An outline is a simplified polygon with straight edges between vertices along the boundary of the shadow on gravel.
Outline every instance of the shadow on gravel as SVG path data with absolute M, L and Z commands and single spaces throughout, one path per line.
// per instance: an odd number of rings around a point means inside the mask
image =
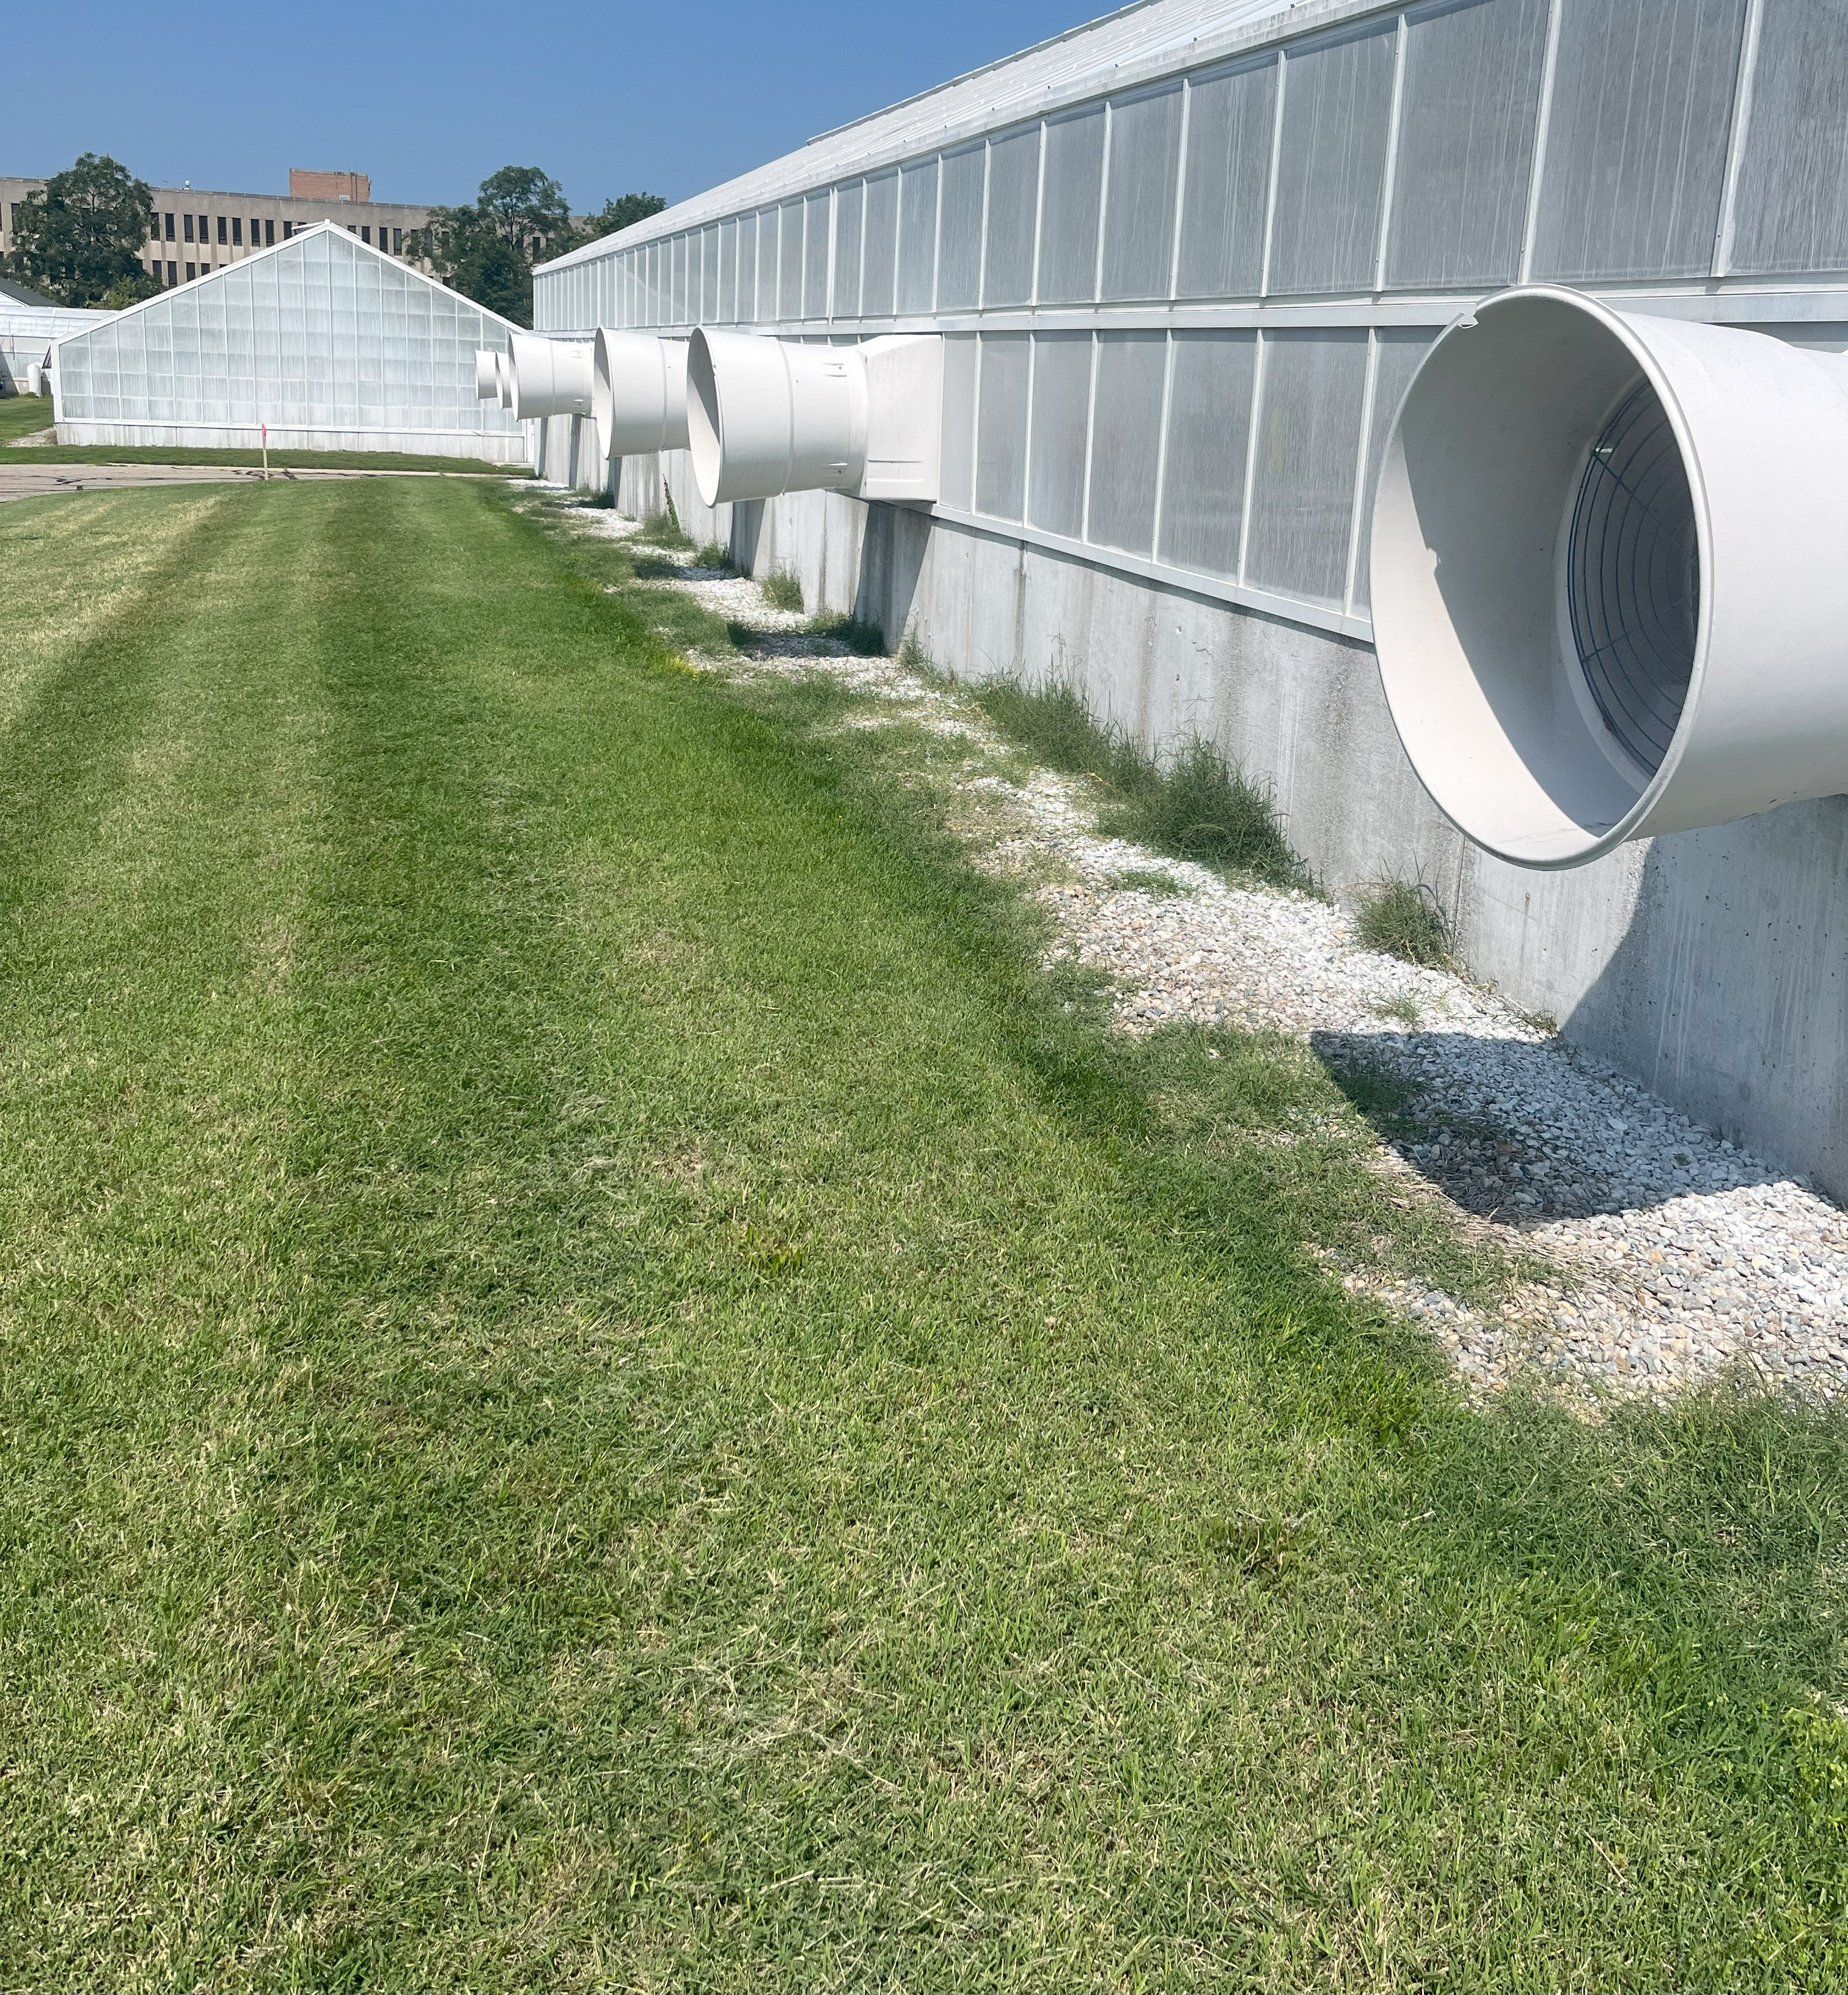
M 1322 1032 L 1310 1035 L 1310 1046 L 1335 1082 L 1392 1150 L 1459 1207 L 1476 1216 L 1517 1228 L 1657 1206 L 1675 1197 L 1785 1182 L 1787 1176 L 1692 1125 L 1635 1084 L 1553 1041 L 1535 1042 L 1420 1032 Z

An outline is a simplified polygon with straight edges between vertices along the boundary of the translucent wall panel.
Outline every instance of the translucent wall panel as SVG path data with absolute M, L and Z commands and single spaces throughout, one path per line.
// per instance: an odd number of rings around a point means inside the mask
M 1435 335 L 1424 328 L 1381 328 L 1375 333 L 1375 382 L 1366 458 L 1361 495 L 1359 545 L 1353 598 L 1356 606 L 1365 609 L 1369 601 L 1368 542 L 1374 497 L 1386 437 L 1399 405 Z
M 1017 521 L 1021 518 L 1025 479 L 1029 350 L 1027 335 L 983 335 L 980 344 L 975 510 L 990 517 Z
M 852 318 L 861 315 L 861 258 L 863 185 L 857 180 L 842 185 L 835 192 L 835 311 L 836 317 Z
M 1283 121 L 1269 291 L 1284 294 L 1366 291 L 1373 288 L 1396 57 L 1396 32 L 1390 22 L 1286 56 Z
M 866 181 L 863 232 L 862 314 L 866 317 L 890 317 L 893 309 L 899 182 L 896 173 L 889 173 Z
M 961 510 L 972 510 L 973 496 L 975 396 L 978 342 L 974 335 L 947 335 L 944 346 L 943 417 L 940 489 L 942 504 Z
M 1090 400 L 1092 338 L 1086 333 L 1038 335 L 1034 342 L 1031 438 L 1027 517 L 1032 525 L 1076 539 L 1082 532 L 1086 445 Z
M 720 226 L 720 276 L 718 310 L 718 322 L 733 324 L 737 320 L 737 295 L 738 222 L 734 217 L 722 221 Z
M 937 307 L 941 312 L 972 309 L 979 303 L 980 264 L 985 152 L 979 146 L 946 156 L 942 161 Z
M 829 312 L 830 196 L 826 191 L 808 196 L 804 203 L 804 270 L 803 286 L 803 317 L 811 319 L 825 318 Z
M 1462 0 L 1462 3 L 1408 16 L 1408 43 L 1385 280 L 1389 286 L 1421 288 L 1499 286 L 1518 277 L 1548 26 L 1548 0 Z
M 1582 280 L 1703 274 L 1711 268 L 1746 0 L 1564 0 L 1534 266 L 1536 277 Z
M 1095 298 L 1106 115 L 1101 105 L 1069 117 L 1047 122 L 1045 129 L 1045 160 L 1037 295 L 1041 303 L 1085 302 Z
M 1178 176 L 1182 94 L 1178 85 L 1149 96 L 1114 101 L 1111 106 L 1108 186 L 1102 293 L 1106 300 L 1154 300 L 1167 297 L 1171 275 Z
M 1256 296 L 1261 279 L 1278 65 L 1274 57 L 1195 83 L 1191 87 L 1188 122 L 1185 197 L 1181 232 L 1177 290 L 1183 297 L 1231 297 Z
M 780 243 L 778 261 L 779 279 L 776 316 L 783 321 L 800 318 L 803 311 L 804 242 L 804 203 L 797 198 L 782 204 L 779 212 Z
M 757 304 L 759 247 L 761 230 L 761 218 L 753 213 L 739 217 L 738 297 L 738 314 L 740 323 L 755 323 L 759 316 Z
M 1146 557 L 1152 553 L 1167 346 L 1166 335 L 1158 332 L 1104 333 L 1099 341 L 1088 526 L 1088 538 L 1099 544 Z
M 989 172 L 982 302 L 990 307 L 1025 303 L 1032 295 L 1039 175 L 1040 129 L 1037 124 L 992 141 L 989 148 Z
M 1731 269 L 1746 273 L 1833 272 L 1848 269 L 1848 20 L 1839 0 L 1777 0 L 1763 13 L 1748 131 L 1736 197 Z
M 934 157 L 903 168 L 901 177 L 901 208 L 897 310 L 903 314 L 924 314 L 932 311 L 934 298 L 938 196 L 938 161 Z
M 1364 332 L 1321 331 L 1266 335 L 1246 578 L 1249 582 L 1286 595 L 1334 607 L 1342 602 L 1366 380 L 1368 341 Z
M 1257 339 L 1254 333 L 1215 331 L 1176 335 L 1174 342 L 1159 552 L 1161 560 L 1195 572 L 1234 578 L 1238 568 Z
M 705 322 L 717 318 L 719 291 L 719 232 L 716 223 L 701 231 L 701 242 L 702 274 L 698 322 Z

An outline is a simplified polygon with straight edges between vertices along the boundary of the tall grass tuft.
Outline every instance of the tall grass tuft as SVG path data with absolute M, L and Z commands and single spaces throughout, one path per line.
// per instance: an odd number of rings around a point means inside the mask
M 1434 891 L 1425 882 L 1383 878 L 1363 890 L 1356 905 L 1356 936 L 1362 947 L 1421 967 L 1447 968 L 1455 964 L 1454 939 L 1448 918 Z
M 1289 846 L 1273 799 L 1234 767 L 1212 741 L 1194 736 L 1165 764 L 1157 761 L 1117 723 L 1099 722 L 1080 692 L 1065 683 L 1034 688 L 1002 678 L 979 687 L 975 696 L 984 712 L 1004 733 L 1057 768 L 1095 778 L 1113 793 L 1099 822 L 1105 834 L 1133 839 L 1165 853 L 1270 885 L 1312 893 L 1318 890 L 1308 867 Z
M 772 606 L 782 611 L 800 613 L 805 606 L 801 579 L 794 570 L 779 565 L 763 579 L 760 585 L 766 599 Z

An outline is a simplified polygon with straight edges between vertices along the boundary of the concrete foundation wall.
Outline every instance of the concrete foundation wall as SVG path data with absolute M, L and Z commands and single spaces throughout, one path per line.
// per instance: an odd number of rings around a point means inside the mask
M 1027 544 L 1006 533 L 822 493 L 708 510 L 700 503 L 685 454 L 622 462 L 616 503 L 638 516 L 661 510 L 670 493 L 683 527 L 696 539 L 720 538 L 752 573 L 793 568 L 811 607 L 845 610 L 879 625 L 893 643 L 909 630 L 939 667 L 959 676 L 1066 679 L 1152 747 L 1199 731 L 1275 796 L 1292 843 L 1338 897 L 1384 874 L 1428 881 L 1451 911 L 1460 950 L 1470 967 L 1522 1008 L 1552 1015 L 1567 1037 L 1654 1088 L 1692 1118 L 1801 1173 L 1838 1198 L 1848 1194 L 1847 1009 L 1842 943 L 1848 936 L 1848 798 L 1791 805 L 1734 825 L 1639 843 L 1570 874 L 1533 873 L 1493 860 L 1464 841 L 1431 805 L 1404 756 L 1385 706 L 1371 647 Z
M 269 428 L 267 441 L 271 449 L 403 453 L 427 456 L 447 456 L 499 464 L 518 465 L 529 462 L 530 441 L 520 433 L 297 429 Z M 57 424 L 59 443 L 163 448 L 259 449 L 264 441 L 259 428 L 243 425 L 173 425 L 65 421 Z

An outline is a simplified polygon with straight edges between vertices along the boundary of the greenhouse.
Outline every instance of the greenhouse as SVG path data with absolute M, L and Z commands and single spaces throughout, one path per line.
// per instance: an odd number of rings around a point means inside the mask
M 524 462 L 528 439 L 510 414 L 475 395 L 475 350 L 505 349 L 513 328 L 508 323 L 331 224 L 325 224 L 129 309 L 57 345 L 53 379 L 60 440 L 71 444 L 252 447 L 266 433 L 273 447 L 394 452 Z
M 111 311 L 57 306 L 33 306 L 12 302 L 0 294 L 0 395 L 35 392 L 31 386 L 32 370 L 45 366 L 54 343 L 73 334 L 108 323 L 116 315 Z
M 941 434 L 931 503 L 870 503 L 852 486 L 705 506 L 688 450 L 636 451 L 612 468 L 625 510 L 674 506 L 691 532 L 722 536 L 753 569 L 793 568 L 809 599 L 874 620 L 955 673 L 1063 678 L 1152 747 L 1205 733 L 1277 797 L 1295 844 L 1333 891 L 1383 877 L 1420 880 L 1438 893 L 1471 967 L 1694 1113 L 1802 1164 L 1848 1166 L 1848 1104 L 1839 1074 L 1844 820 L 1834 764 L 1848 714 L 1821 716 L 1826 755 L 1804 749 L 1819 665 L 1778 709 L 1775 737 L 1748 744 L 1694 659 L 1713 634 L 1671 606 L 1644 647 L 1623 643 L 1521 726 L 1543 732 L 1565 699 L 1600 774 L 1555 770 L 1532 741 L 1508 763 L 1506 812 L 1447 790 L 1443 702 L 1418 719 L 1377 658 L 1374 502 L 1383 472 L 1411 478 L 1396 417 L 1435 342 L 1505 287 L 1579 297 L 1652 390 L 1631 438 L 1692 445 L 1658 350 L 1724 334 L 1809 358 L 1802 388 L 1833 434 L 1832 356 L 1848 343 L 1848 37 L 1829 0 L 1449 0 L 1417 8 L 1149 0 L 867 118 L 539 271 L 536 323 L 557 337 L 649 331 L 708 352 L 721 331 L 837 344 L 921 335 L 941 350 Z M 1597 591 L 1686 589 L 1726 508 L 1682 498 L 1638 568 L 1617 514 L 1576 584 L 1573 644 L 1612 610 Z M 1400 558 L 1431 515 L 1413 492 L 1384 534 Z M 1750 439 L 1709 437 L 1706 465 L 1750 465 Z M 1703 749 L 1720 774 L 1682 756 L 1704 685 Z M 1422 611 L 1457 620 L 1450 562 Z M 1551 582 L 1523 600 L 1552 645 Z M 1724 529 L 1743 548 L 1752 509 L 1741 501 Z

